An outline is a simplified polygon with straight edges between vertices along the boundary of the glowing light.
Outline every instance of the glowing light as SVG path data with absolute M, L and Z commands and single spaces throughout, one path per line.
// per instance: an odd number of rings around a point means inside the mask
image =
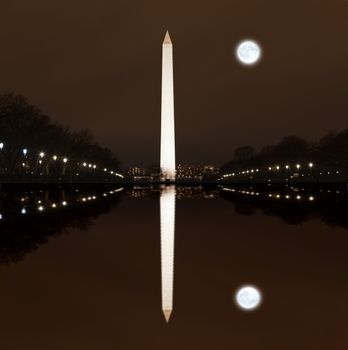
M 44 207 L 43 206 L 39 206 L 38 209 L 39 211 L 43 211 L 44 209 Z
M 285 165 L 285 168 L 288 169 L 289 169 L 289 165 Z
M 164 39 L 162 49 L 162 81 L 161 126 L 161 145 L 160 156 L 161 180 L 175 181 L 175 175 L 176 171 L 175 162 L 175 142 L 174 119 L 174 95 L 173 88 L 174 90 L 173 77 L 173 46 L 168 32 L 167 32 Z
M 313 201 L 314 199 L 313 195 L 312 197 L 311 195 L 309 198 L 310 201 Z
M 309 163 L 309 167 L 312 168 L 314 166 L 313 163 Z
M 166 320 L 168 322 L 173 309 L 173 285 L 174 273 L 173 269 L 174 263 L 174 251 L 175 219 L 175 188 L 171 185 L 170 187 L 166 187 L 161 191 L 160 198 L 160 217 L 161 239 L 161 272 L 162 306 L 162 310 Z
M 0 149 L 1 151 L 4 147 L 4 143 L 2 142 L 0 142 Z
M 252 40 L 244 40 L 244 41 L 238 44 L 236 51 L 236 56 L 241 63 L 245 65 L 252 65 L 258 62 L 261 57 L 261 55 L 262 51 L 260 46 L 256 41 Z
M 301 165 L 300 164 L 296 164 L 296 168 L 299 169 L 300 169 Z
M 56 208 L 57 206 L 54 202 L 52 205 L 52 208 Z
M 63 160 L 64 163 L 67 163 L 68 161 L 67 157 L 66 159 L 65 157 Z
M 58 157 L 55 155 L 53 156 L 53 160 L 57 160 Z
M 64 200 L 62 203 L 63 206 L 66 206 L 67 204 L 66 200 L 65 202 Z
M 26 209 L 24 208 L 21 209 L 21 214 L 26 214 Z
M 247 285 L 249 286 L 244 286 L 238 289 L 238 290 L 235 296 L 235 300 L 238 306 L 242 309 L 247 311 L 251 311 L 256 309 L 260 304 L 262 300 L 262 298 L 261 293 L 259 289 L 253 286 Z
M 45 155 L 45 153 L 44 152 L 40 152 L 39 155 L 42 159 Z
M 28 152 L 28 151 L 25 147 L 22 151 L 23 155 L 26 156 Z
M 94 170 L 96 167 L 96 165 L 93 165 Z
M 83 165 L 85 168 L 87 165 L 87 163 L 84 162 Z

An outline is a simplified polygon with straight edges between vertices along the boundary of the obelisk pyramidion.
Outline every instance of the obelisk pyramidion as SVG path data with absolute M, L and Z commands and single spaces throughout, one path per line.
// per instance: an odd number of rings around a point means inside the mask
M 175 140 L 174 117 L 174 98 L 173 75 L 173 47 L 169 33 L 167 30 L 162 47 L 162 85 L 161 108 L 161 153 L 160 157 L 161 181 L 170 182 L 174 182 L 176 169 L 175 162 Z

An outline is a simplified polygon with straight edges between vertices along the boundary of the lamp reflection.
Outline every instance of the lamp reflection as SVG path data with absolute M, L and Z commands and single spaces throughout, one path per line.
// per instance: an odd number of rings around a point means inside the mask
M 174 245 L 175 223 L 175 187 L 173 186 L 162 187 L 160 194 L 160 219 L 161 241 L 161 279 L 162 287 L 162 310 L 167 323 L 169 321 L 173 308 L 173 293 L 174 261 Z

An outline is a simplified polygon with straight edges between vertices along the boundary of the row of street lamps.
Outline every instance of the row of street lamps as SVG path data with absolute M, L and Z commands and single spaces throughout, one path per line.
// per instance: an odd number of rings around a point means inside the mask
M 121 174 L 115 171 L 104 168 L 104 172 L 121 178 L 125 177 Z M 81 163 L 84 167 L 86 167 L 96 169 L 98 165 L 85 162 Z M 38 157 L 39 155 L 39 164 L 43 164 L 42 163 L 43 158 L 45 158 L 46 154 L 44 151 L 40 151 Z M 23 156 L 27 158 L 28 152 L 29 152 L 27 148 L 23 148 L 22 151 Z M 5 147 L 5 146 L 4 142 L 0 142 L 0 151 L 2 151 Z M 62 157 L 62 160 L 64 164 L 68 164 L 68 158 L 66 157 Z M 55 162 L 56 161 L 60 158 L 56 155 L 53 155 L 52 158 Z M 76 163 L 79 165 L 80 163 Z
M 251 169 L 249 170 L 245 170 L 222 175 L 222 178 L 241 175 L 247 175 L 259 172 L 261 170 L 257 169 Z M 269 166 L 268 169 L 270 171 L 277 171 L 281 170 L 282 167 L 278 165 L 274 166 Z M 302 166 L 301 164 L 297 163 L 295 166 L 295 167 L 298 171 Z M 287 164 L 283 167 L 287 170 L 291 170 L 291 166 Z M 314 165 L 311 161 L 309 164 L 308 162 L 308 166 L 311 170 L 314 166 Z

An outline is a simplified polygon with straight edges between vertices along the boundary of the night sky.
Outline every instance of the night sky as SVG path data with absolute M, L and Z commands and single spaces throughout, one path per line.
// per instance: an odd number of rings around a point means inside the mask
M 177 163 L 210 163 L 219 165 L 231 159 L 235 147 L 249 144 L 257 147 L 279 141 L 283 136 L 294 134 L 314 140 L 331 130 L 339 130 L 347 127 L 348 42 L 348 0 L 316 1 L 243 0 L 187 1 L 133 1 L 101 0 L 96 1 L 32 0 L 13 0 L 0 3 L 0 92 L 13 91 L 24 95 L 54 119 L 75 128 L 90 128 L 100 143 L 113 149 L 125 166 L 138 164 L 147 165 L 159 162 L 161 63 L 161 47 L 165 31 L 169 29 L 174 45 L 174 62 Z M 234 50 L 238 42 L 245 38 L 253 38 L 263 46 L 263 58 L 259 64 L 251 68 L 240 65 L 235 59 Z

